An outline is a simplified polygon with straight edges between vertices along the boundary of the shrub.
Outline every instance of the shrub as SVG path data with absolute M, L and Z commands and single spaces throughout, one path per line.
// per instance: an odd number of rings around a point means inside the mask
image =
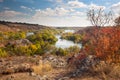
M 68 52 L 69 54 L 70 52 L 70 55 L 76 54 L 80 52 L 80 48 L 77 46 L 72 46 L 66 49 Z
M 4 57 L 8 56 L 8 55 L 4 49 L 2 48 L 0 48 L 0 57 Z
M 9 38 L 7 39 L 14 40 L 26 38 L 26 33 L 24 32 L 19 31 L 21 32 L 8 32 L 6 36 Z
M 83 44 L 83 50 L 86 51 L 87 54 L 91 54 L 95 55 L 100 58 L 110 62 L 119 62 L 120 60 L 120 35 L 119 37 L 120 33 L 120 28 L 112 27 L 108 27 L 104 28 L 99 28 L 101 29 L 95 28 L 88 32 L 86 32 L 85 37 L 84 37 L 82 42 Z
M 34 55 L 36 52 L 38 48 L 37 49 L 36 45 L 30 44 L 32 45 L 27 45 L 23 46 L 23 45 L 13 47 L 12 50 L 9 51 L 11 51 L 15 54 L 13 55 L 28 55 L 26 56 Z
M 64 56 L 68 55 L 68 53 L 66 49 L 59 48 L 57 49 L 55 54 L 60 56 Z
M 39 32 L 35 33 L 35 35 L 28 36 L 27 39 L 28 39 L 32 42 L 34 43 L 39 42 L 48 42 L 50 44 L 56 44 L 54 43 L 58 40 L 57 39 L 53 34 L 48 31 L 41 31 L 43 32 Z
M 76 43 L 80 43 L 82 39 L 82 35 L 81 34 L 70 33 L 66 33 L 62 34 L 62 37 L 60 38 L 70 40 Z

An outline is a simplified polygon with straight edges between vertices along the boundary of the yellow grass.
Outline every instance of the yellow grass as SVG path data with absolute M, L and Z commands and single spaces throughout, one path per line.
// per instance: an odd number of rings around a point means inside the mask
M 48 72 L 52 70 L 52 68 L 51 63 L 47 62 L 48 63 L 43 63 L 32 67 L 35 73 L 41 75 L 43 75 Z

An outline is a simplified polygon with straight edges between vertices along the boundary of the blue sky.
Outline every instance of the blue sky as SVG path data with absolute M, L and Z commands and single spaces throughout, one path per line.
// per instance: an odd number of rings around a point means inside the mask
M 42 25 L 53 26 L 87 26 L 91 25 L 89 21 L 87 19 L 86 14 L 87 10 L 91 8 L 92 7 L 96 8 L 95 9 L 99 8 L 103 8 L 107 11 L 108 11 L 112 9 L 114 13 L 115 16 L 118 16 L 120 13 L 120 0 L 0 0 L 0 20 L 3 20 L 17 22 L 22 22 L 38 24 Z

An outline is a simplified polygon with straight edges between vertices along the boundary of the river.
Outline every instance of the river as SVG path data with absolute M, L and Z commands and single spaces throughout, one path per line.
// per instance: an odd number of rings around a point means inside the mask
M 55 45 L 57 48 L 64 48 L 62 49 L 67 48 L 69 48 L 71 46 L 79 46 L 77 47 L 81 48 L 81 44 L 79 43 L 73 43 L 75 42 L 68 40 L 59 38 L 62 36 L 60 35 L 55 35 L 58 40 Z M 66 30 L 62 33 L 70 32 L 74 33 L 76 31 L 72 30 Z
M 67 48 L 69 48 L 71 46 L 79 46 L 77 47 L 81 48 L 81 44 L 79 43 L 75 43 L 72 41 L 64 39 L 61 39 L 61 35 L 55 35 L 58 40 L 55 44 L 56 47 L 59 48 L 64 48 L 62 49 Z M 71 32 L 74 33 L 76 31 L 72 30 L 65 30 L 63 33 Z M 25 35 L 27 36 L 34 35 L 34 33 L 33 32 L 29 32 Z

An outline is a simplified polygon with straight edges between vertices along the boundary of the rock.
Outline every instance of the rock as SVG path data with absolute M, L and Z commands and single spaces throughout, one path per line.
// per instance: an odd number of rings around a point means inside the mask
M 16 77 L 13 75 L 11 75 L 11 76 L 6 79 L 9 80 L 16 80 L 14 78 Z
M 53 67 L 60 67 L 58 68 L 62 67 L 65 67 L 67 63 L 65 63 L 67 62 L 59 57 L 53 56 L 46 56 L 43 61 L 44 62 L 50 62 L 51 63 Z
M 41 79 L 42 80 L 48 80 L 50 79 L 46 76 L 48 75 L 44 75 Z
M 1 71 L 0 69 L 0 74 L 5 74 L 3 75 L 9 74 L 21 72 L 31 72 L 29 73 L 33 72 L 33 70 L 30 65 L 30 64 L 25 63 L 21 64 L 16 64 L 10 63 L 12 64 L 9 63 L 7 63 L 1 66 L 0 67 Z
M 4 74 L 11 74 L 15 72 L 15 70 L 11 68 L 9 68 L 5 70 L 1 73 Z
M 97 59 L 94 55 L 90 55 L 85 58 L 81 60 L 77 60 L 77 66 L 76 64 L 77 68 L 77 69 L 86 70 L 87 70 L 96 65 L 99 63 L 99 59 L 98 61 Z
M 95 72 L 93 71 L 95 67 L 95 66 L 99 64 L 100 62 L 100 61 L 96 56 L 92 55 L 91 55 L 84 57 L 82 55 L 82 59 L 80 55 L 77 56 L 79 57 L 73 57 L 72 60 L 73 60 L 71 64 L 72 64 L 72 69 L 74 64 L 74 68 L 71 74 L 71 77 L 81 76 L 80 77 L 86 72 Z M 69 62 L 69 64 L 70 64 L 70 63 Z
M 11 75 L 11 78 L 15 78 L 15 76 L 13 75 Z
M 38 75 L 33 72 L 32 73 L 31 71 L 30 76 L 34 76 L 34 77 Z
M 59 79 L 57 80 L 69 80 L 69 77 L 64 77 Z
M 15 40 L 8 42 L 9 43 L 5 46 L 12 45 L 10 46 L 17 45 L 17 46 L 24 45 L 22 46 L 33 44 L 27 39 L 21 39 L 19 40 Z
M 36 80 L 41 80 L 42 77 L 39 75 L 38 74 L 36 78 L 38 79 Z
M 30 64 L 25 63 L 20 65 L 16 68 L 17 72 L 33 72 L 33 70 L 30 65 Z
M 4 62 L 4 58 L 3 60 L 1 57 L 0 62 Z

